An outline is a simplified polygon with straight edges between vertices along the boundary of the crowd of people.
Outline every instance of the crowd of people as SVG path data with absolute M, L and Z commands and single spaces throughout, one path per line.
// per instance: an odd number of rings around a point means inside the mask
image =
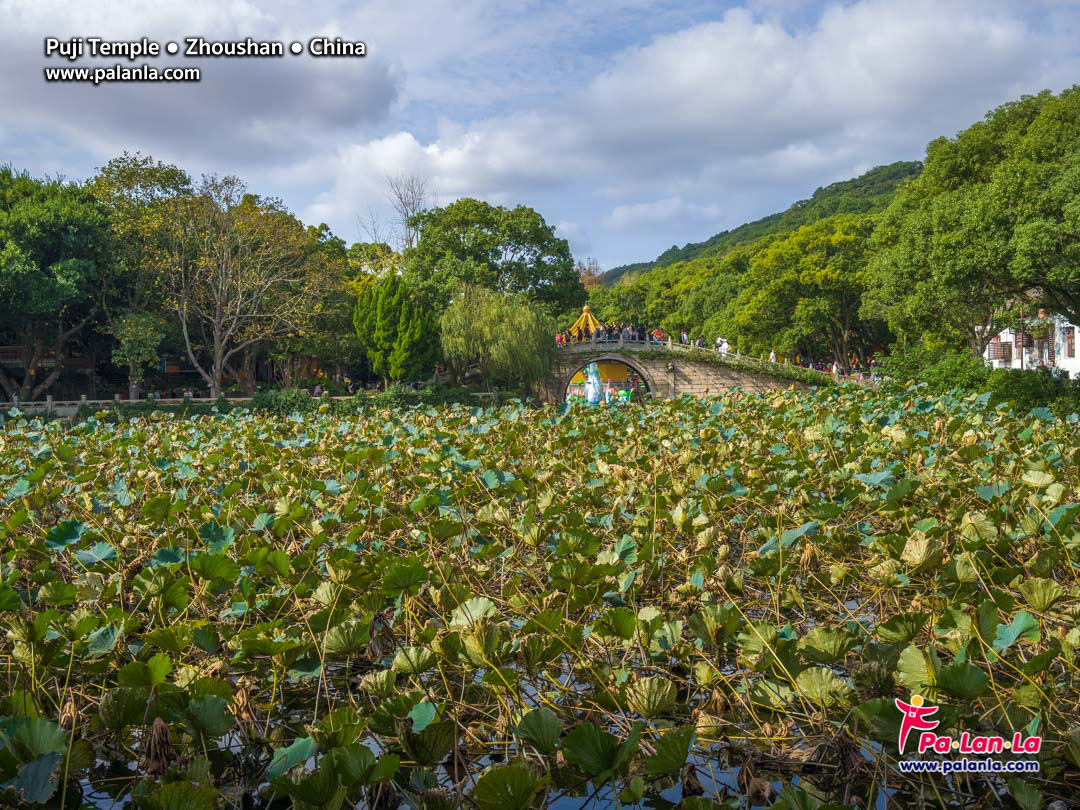
M 615 342 L 620 341 L 646 343 L 659 347 L 670 340 L 683 346 L 703 348 L 707 345 L 703 336 L 691 338 L 685 329 L 677 335 L 668 333 L 659 327 L 651 329 L 639 325 L 610 323 L 593 330 L 586 326 L 578 334 L 569 330 L 555 334 L 556 344 L 560 347 L 581 343 Z M 846 371 L 838 362 L 817 360 L 799 355 L 783 362 L 791 362 L 800 367 L 836 376 L 868 377 L 876 378 L 878 371 L 876 358 L 872 358 L 863 366 L 853 362 L 850 371 Z M 718 335 L 712 347 L 719 353 L 725 355 L 733 351 L 727 339 Z M 776 363 L 780 361 L 775 350 L 771 350 L 768 358 L 769 362 Z
M 657 346 L 667 343 L 669 339 L 682 345 L 706 349 L 705 339 L 701 336 L 692 339 L 684 329 L 679 335 L 669 334 L 659 327 L 651 329 L 643 326 L 623 323 L 602 325 L 594 331 L 587 326 L 577 334 L 570 330 L 555 334 L 556 345 L 560 347 L 577 343 L 622 341 L 648 343 Z M 730 345 L 725 338 L 717 336 L 714 349 L 724 354 L 730 352 Z

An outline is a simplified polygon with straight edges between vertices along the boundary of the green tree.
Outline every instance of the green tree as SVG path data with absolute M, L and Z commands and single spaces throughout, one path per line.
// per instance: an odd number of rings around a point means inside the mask
M 37 179 L 8 167 L 0 168 L 0 335 L 20 347 L 22 378 L 0 365 L 0 385 L 8 396 L 29 400 L 41 397 L 59 377 L 68 345 L 98 314 L 111 265 L 109 223 L 105 212 L 85 187 L 48 179 Z M 41 373 L 51 359 L 52 367 L 46 374 Z
M 316 274 L 310 273 L 311 241 L 302 223 L 277 200 L 248 194 L 245 185 L 236 177 L 210 177 L 205 177 L 197 190 L 169 201 L 166 216 L 166 233 L 158 257 L 168 303 L 179 322 L 189 360 L 209 386 L 212 397 L 219 396 L 229 367 L 254 346 L 296 335 L 319 293 Z
M 107 211 L 112 238 L 110 249 L 115 265 L 104 300 L 108 323 L 103 331 L 113 336 L 120 343 L 113 356 L 114 362 L 129 369 L 129 397 L 136 400 L 146 365 L 156 358 L 158 346 L 165 335 L 160 316 L 164 313 L 161 284 L 154 258 L 165 228 L 166 201 L 190 192 L 190 178 L 186 173 L 174 166 L 155 161 L 150 156 L 126 153 L 107 162 L 89 182 L 89 189 Z
M 131 312 L 111 318 L 104 331 L 116 339 L 117 345 L 113 352 L 112 359 L 114 363 L 128 369 L 129 389 L 129 399 L 138 399 L 140 386 L 144 378 L 146 367 L 157 359 L 157 350 L 165 334 L 164 323 L 160 317 L 150 312 Z
M 566 240 L 559 238 L 538 212 L 523 205 L 511 209 L 464 197 L 447 206 L 424 211 L 413 218 L 419 237 L 416 246 L 405 251 L 402 262 L 405 278 L 426 304 L 437 311 L 446 306 L 460 283 L 478 285 L 500 292 L 521 293 L 553 314 L 583 305 L 586 297 L 584 287 L 576 269 Z
M 387 365 L 390 378 L 396 381 L 415 380 L 428 377 L 432 373 L 438 354 L 439 341 L 437 328 L 429 312 L 414 305 L 403 308 L 397 331 L 397 338 L 387 360 Z
M 554 349 L 554 321 L 545 311 L 520 294 L 503 294 L 475 285 L 466 284 L 459 288 L 452 302 L 440 319 L 440 335 L 443 357 L 460 382 L 467 368 L 477 366 L 486 384 L 528 387 L 548 373 L 551 355 Z
M 392 271 L 380 277 L 376 283 L 368 285 L 359 296 L 354 313 L 354 329 L 365 349 L 374 373 L 383 378 L 385 387 L 390 381 L 413 380 L 428 376 L 432 372 L 437 354 L 438 338 L 430 312 L 412 292 L 398 273 Z
M 308 271 L 314 291 L 310 310 L 304 313 L 294 335 L 279 343 L 272 355 L 275 367 L 281 380 L 293 386 L 296 382 L 301 358 L 313 358 L 324 368 L 332 368 L 338 380 L 345 375 L 345 369 L 362 369 L 366 360 L 364 346 L 353 326 L 358 290 L 368 270 L 357 266 L 356 245 L 349 248 L 323 224 L 307 228 L 308 250 Z
M 881 219 L 874 241 L 873 279 L 864 306 L 866 312 L 884 316 L 898 333 L 923 337 L 938 343 L 965 345 L 978 357 L 1001 326 L 1012 304 L 1031 294 L 1071 320 L 1080 320 L 1080 152 L 1080 88 L 1074 87 L 1057 96 L 1047 92 L 1003 105 L 952 139 L 940 138 L 929 144 L 923 173 L 900 189 Z
M 1055 97 L 1045 93 L 1038 97 L 1042 102 L 1039 112 L 1013 146 L 1008 160 L 1003 162 L 997 172 L 997 184 L 1007 189 L 1007 210 L 1015 219 L 1011 241 L 1011 269 L 1019 284 L 1037 292 L 1048 308 L 1063 315 L 1073 323 L 1080 323 L 1080 86 L 1074 86 Z
M 868 242 L 873 225 L 871 217 L 840 215 L 801 228 L 785 238 L 778 239 L 752 257 L 735 304 L 734 324 L 740 336 L 748 338 L 751 350 L 764 352 L 774 348 L 790 353 L 826 349 L 845 370 L 849 369 L 852 354 L 865 363 L 871 350 L 885 340 L 880 324 L 859 319 L 859 305 L 864 292 Z

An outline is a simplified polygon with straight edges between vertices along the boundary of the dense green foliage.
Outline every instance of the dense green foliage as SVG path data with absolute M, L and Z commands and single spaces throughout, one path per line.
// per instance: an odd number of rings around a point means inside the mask
M 183 420 L 165 414 L 113 424 L 94 419 L 72 426 L 15 419 L 0 427 L 0 619 L 6 627 L 0 687 L 3 789 L 29 800 L 134 795 L 137 807 L 259 806 L 273 794 L 299 808 L 443 801 L 462 790 L 480 807 L 519 808 L 567 794 L 635 804 L 644 796 L 705 793 L 696 806 L 742 807 L 749 792 L 757 805 L 783 787 L 786 807 L 877 805 L 887 784 L 890 805 L 965 803 L 972 792 L 934 775 L 902 775 L 896 768 L 898 713 L 892 699 L 918 693 L 939 706 L 940 731 L 1041 735 L 1040 774 L 982 781 L 979 788 L 1032 803 L 1074 795 L 1080 770 L 1078 527 L 1080 452 L 1075 425 L 991 408 L 983 398 L 890 397 L 862 389 L 837 388 L 579 411 L 462 408 L 374 409 L 346 418 L 319 411 L 302 420 L 243 413 Z
M 880 319 L 860 316 L 873 222 L 871 216 L 837 215 L 729 252 L 660 268 L 638 279 L 591 291 L 590 300 L 600 320 L 658 324 L 671 333 L 686 330 L 692 338 L 702 335 L 710 347 L 717 335 L 724 335 L 740 352 L 756 354 L 777 352 L 837 362 L 846 370 L 856 361 L 865 364 L 870 354 L 887 346 L 889 335 Z
M 59 365 L 42 375 L 47 352 L 59 353 L 94 317 L 111 272 L 109 223 L 105 212 L 87 189 L 55 180 L 40 180 L 6 167 L 0 167 L 0 340 L 6 336 L 21 349 L 24 376 L 17 381 L 0 364 L 0 385 L 8 395 L 19 395 L 23 400 L 40 396 L 60 374 Z
M 988 393 L 992 405 L 1006 404 L 1020 413 L 1026 413 L 1036 408 L 1047 408 L 1062 419 L 1080 413 L 1080 381 L 1045 367 L 1033 370 L 991 369 L 969 352 L 937 348 L 914 347 L 895 351 L 883 363 L 889 389 L 896 391 L 919 382 L 929 394 L 967 394 Z
M 112 355 L 113 362 L 128 369 L 129 383 L 129 398 L 134 399 L 138 397 L 138 387 L 142 380 L 147 366 L 155 362 L 158 357 L 158 349 L 165 335 L 165 329 L 160 317 L 152 313 L 144 311 L 134 311 L 115 317 L 106 327 L 106 332 L 116 339 L 117 346 Z
M 472 405 L 483 399 L 512 398 L 501 392 L 481 395 L 469 388 L 436 385 L 414 388 L 392 385 L 384 390 L 372 391 L 362 390 L 351 396 L 313 396 L 307 388 L 275 388 L 257 393 L 249 399 L 233 400 L 222 398 L 212 402 L 187 400 L 177 404 L 148 400 L 116 403 L 104 410 L 90 405 L 82 406 L 76 414 L 76 421 L 92 418 L 114 422 L 158 415 L 171 415 L 185 418 L 219 416 L 231 413 L 248 411 L 274 417 L 306 416 L 317 413 L 327 413 L 343 417 L 354 416 L 376 408 L 463 404 Z
M 464 197 L 444 207 L 431 209 L 416 216 L 413 223 L 419 234 L 417 245 L 403 254 L 403 268 L 406 279 L 428 306 L 440 310 L 449 304 L 459 284 L 466 283 L 505 293 L 521 293 L 553 314 L 584 304 L 585 292 L 566 241 L 556 236 L 554 231 L 535 210 L 521 205 L 511 209 Z
M 373 392 L 361 391 L 347 399 L 323 397 L 314 397 L 305 389 L 277 389 L 257 394 L 251 398 L 249 406 L 251 410 L 277 417 L 287 417 L 299 414 L 304 416 L 316 413 L 330 413 L 340 416 L 356 415 L 372 408 L 424 406 L 454 404 L 474 404 L 478 398 L 471 389 L 445 386 L 429 386 L 416 389 L 393 385 L 386 389 Z
M 865 367 L 873 350 L 886 344 L 887 335 L 881 323 L 859 318 L 859 309 L 866 287 L 867 242 L 873 227 L 872 218 L 842 215 L 802 227 L 788 237 L 779 239 L 753 256 L 731 308 L 731 322 L 750 351 L 762 352 L 777 349 L 789 355 L 821 354 L 823 346 L 831 357 L 843 359 L 857 357 Z M 850 364 L 842 361 L 846 370 Z
M 934 347 L 967 348 L 976 358 L 1023 307 L 1042 308 L 1080 322 L 1080 100 L 1080 86 L 1055 95 L 1049 91 L 1002 105 L 953 138 L 938 138 L 928 145 L 925 164 L 893 164 L 846 184 L 837 184 L 789 212 L 665 255 L 662 259 L 623 277 L 616 284 L 590 292 L 590 302 L 601 320 L 645 322 L 712 341 L 720 334 L 744 351 L 777 350 L 847 367 L 853 359 L 865 366 L 870 353 L 886 349 L 893 336 Z
M 470 284 L 461 286 L 440 320 L 440 337 L 444 357 L 450 369 L 460 381 L 468 368 L 475 367 L 486 384 L 528 387 L 548 374 L 551 353 L 554 349 L 554 321 L 549 315 L 521 294 L 514 295 L 496 292 Z
M 368 356 L 373 372 L 386 380 L 414 380 L 428 377 L 433 372 L 438 350 L 436 326 L 432 315 L 405 281 L 394 271 L 382 275 L 373 283 L 367 285 L 358 297 L 353 320 L 355 331 Z
M 816 190 L 810 198 L 796 202 L 786 210 L 717 234 L 700 243 L 690 243 L 680 248 L 673 246 L 651 262 L 642 262 L 613 268 L 602 275 L 604 283 L 610 285 L 625 275 L 643 273 L 652 269 L 689 261 L 704 256 L 723 253 L 735 247 L 752 243 L 771 235 L 789 232 L 837 214 L 864 214 L 878 212 L 885 208 L 896 189 L 904 180 L 917 176 L 921 168 L 920 162 L 898 162 L 875 168 L 856 178 L 838 182 Z
M 886 318 L 897 334 L 930 335 L 965 344 L 979 354 L 1000 328 L 1001 317 L 1015 299 L 1031 295 L 1075 323 L 1080 319 L 1080 138 L 1080 88 L 1074 87 L 1056 96 L 1048 92 L 1003 105 L 952 139 L 940 138 L 928 145 L 925 169 L 917 179 L 900 190 L 881 219 L 874 241 L 873 295 L 866 300 L 869 309 Z

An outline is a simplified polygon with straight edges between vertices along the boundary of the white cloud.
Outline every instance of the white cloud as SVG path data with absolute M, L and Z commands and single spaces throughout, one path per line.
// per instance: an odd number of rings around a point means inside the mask
M 1007 3 L 868 0 L 828 6 L 806 26 L 788 26 L 774 2 L 761 17 L 744 8 L 618 51 L 596 75 L 565 92 L 557 104 L 464 123 L 444 121 L 437 136 L 425 141 L 405 132 L 350 146 L 340 153 L 341 181 L 322 197 L 325 205 L 374 171 L 402 168 L 427 174 L 447 197 L 470 194 L 498 201 L 540 193 L 579 195 L 583 191 L 610 212 L 598 223 L 612 229 L 715 222 L 721 214 L 718 200 L 737 200 L 724 206 L 736 225 L 749 203 L 781 185 L 788 190 L 784 205 L 822 183 L 849 176 L 859 167 L 919 156 L 928 139 L 966 127 L 988 109 L 1025 92 L 1038 92 L 1052 75 L 1061 75 L 1061 59 L 1077 66 L 1075 48 L 1048 62 L 1045 56 L 1060 50 L 1059 32 L 1039 30 Z M 662 195 L 650 202 L 638 202 L 644 189 Z
M 616 230 L 621 230 L 645 226 L 656 226 L 679 222 L 708 223 L 716 223 L 722 215 L 722 209 L 717 205 L 700 205 L 688 202 L 677 196 L 672 196 L 650 202 L 629 204 L 616 206 L 605 218 L 604 224 Z
M 592 251 L 592 244 L 587 231 L 583 226 L 576 222 L 563 220 L 555 223 L 554 227 L 557 236 L 561 238 L 566 239 L 573 255 L 580 257 L 591 255 Z
M 125 149 L 142 149 L 191 169 L 239 172 L 259 191 L 278 193 L 310 220 L 325 221 L 348 238 L 355 234 L 354 215 L 382 201 L 384 175 L 405 171 L 428 177 L 443 202 L 466 194 L 508 204 L 526 202 L 561 224 L 577 252 L 585 241 L 606 262 L 647 258 L 674 241 L 687 241 L 781 208 L 815 188 L 882 162 L 919 157 L 928 139 L 960 130 L 1000 103 L 1048 87 L 1059 90 L 1079 74 L 1076 4 L 995 0 L 826 0 L 750 0 L 719 15 L 710 1 L 598 0 L 592 3 L 485 0 L 433 0 L 406 8 L 397 0 L 367 0 L 358 6 L 328 1 L 303 11 L 287 0 L 188 0 L 148 4 L 111 0 L 0 0 L 0 89 L 15 117 L 0 132 L 0 150 L 33 169 L 76 173 Z M 363 38 L 371 55 L 364 60 L 205 60 L 203 81 L 194 86 L 46 86 L 41 78 L 41 37 L 90 33 L 119 38 L 144 35 L 159 40 L 203 33 L 221 39 L 249 36 L 289 41 L 317 34 Z M 588 237 L 570 237 L 572 224 Z

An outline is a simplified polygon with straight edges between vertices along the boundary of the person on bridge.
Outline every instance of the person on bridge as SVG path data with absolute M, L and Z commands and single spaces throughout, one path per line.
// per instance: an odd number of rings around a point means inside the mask
M 770 353 L 769 358 L 769 362 L 772 363 L 776 363 L 777 361 L 777 356 L 775 350 L 773 349 Z

